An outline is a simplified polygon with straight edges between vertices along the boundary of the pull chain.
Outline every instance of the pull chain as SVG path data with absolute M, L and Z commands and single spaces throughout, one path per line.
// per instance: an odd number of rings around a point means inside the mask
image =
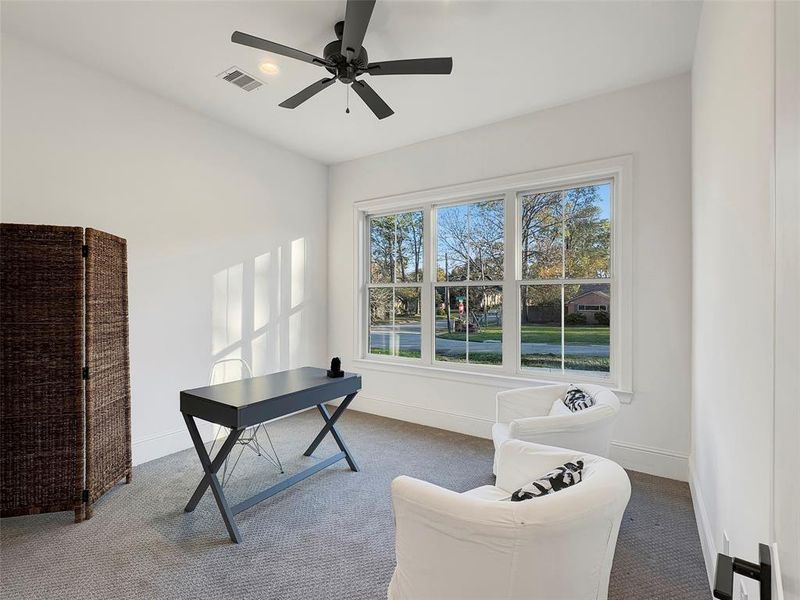
M 349 104 L 349 95 L 350 87 L 348 84 L 347 88 L 346 97 L 346 114 L 348 114 L 350 113 Z

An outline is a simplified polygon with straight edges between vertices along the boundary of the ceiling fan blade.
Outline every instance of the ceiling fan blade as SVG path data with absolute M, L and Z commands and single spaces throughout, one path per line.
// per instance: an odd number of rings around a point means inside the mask
M 450 74 L 452 71 L 453 62 L 451 57 L 444 58 L 427 58 L 377 62 L 368 64 L 367 72 L 371 75 L 394 75 L 417 74 Z
M 355 91 L 373 112 L 378 119 L 383 119 L 395 113 L 365 81 L 354 81 L 351 86 Z
M 280 107 L 293 109 L 323 90 L 336 81 L 335 77 L 331 78 L 325 78 L 310 85 L 302 90 L 298 93 L 279 104 Z
M 346 58 L 348 63 L 359 54 L 371 16 L 375 4 L 375 0 L 347 0 L 341 48 L 342 55 Z
M 231 41 L 235 43 L 255 48 L 320 66 L 328 66 L 328 64 L 324 59 L 302 51 L 280 44 L 237 31 L 231 35 Z

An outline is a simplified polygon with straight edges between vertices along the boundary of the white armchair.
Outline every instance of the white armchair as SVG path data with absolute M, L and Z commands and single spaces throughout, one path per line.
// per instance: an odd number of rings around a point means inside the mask
M 614 424 L 620 408 L 619 398 L 610 390 L 598 385 L 581 384 L 579 388 L 592 396 L 596 402 L 594 406 L 572 413 L 564 406 L 561 414 L 550 415 L 555 400 L 563 399 L 570 384 L 558 384 L 517 389 L 499 392 L 496 397 L 496 422 L 493 426 L 492 433 L 495 449 L 495 471 L 496 475 L 497 450 L 509 438 L 576 450 L 607 457 Z
M 605 600 L 619 527 L 630 496 L 630 483 L 624 469 L 607 459 L 578 452 L 517 441 L 509 441 L 500 448 L 496 486 L 485 486 L 460 494 L 414 478 L 400 476 L 391 483 L 396 527 L 396 567 L 387 592 L 389 600 L 479 600 L 519 599 L 538 600 Z M 570 487 L 549 495 L 520 502 L 503 501 L 516 490 L 560 465 L 578 459 L 584 460 L 582 480 Z

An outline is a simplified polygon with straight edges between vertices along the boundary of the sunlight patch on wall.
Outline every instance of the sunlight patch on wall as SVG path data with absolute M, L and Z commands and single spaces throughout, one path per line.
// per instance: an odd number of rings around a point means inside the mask
M 254 330 L 258 330 L 266 326 L 270 321 L 271 316 L 270 289 L 269 285 L 272 267 L 272 257 L 270 251 L 254 258 L 254 321 L 253 326 Z
M 306 247 L 305 238 L 300 238 L 292 241 L 291 246 L 291 310 L 297 307 L 304 301 L 304 287 L 306 264 Z
M 253 338 L 251 345 L 252 367 L 254 373 L 260 374 L 273 372 L 280 369 L 279 355 L 275 333 L 269 329 Z
M 215 356 L 232 345 L 241 341 L 242 337 L 243 268 L 243 264 L 239 263 L 216 273 L 213 277 L 212 320 L 212 352 Z
M 254 373 L 263 373 L 268 372 L 267 367 L 269 360 L 269 352 L 267 346 L 267 334 L 265 332 L 253 338 L 251 345 L 252 368 Z
M 289 320 L 289 351 L 290 367 L 293 368 L 303 366 L 301 363 L 302 340 L 303 336 L 303 315 L 301 310 L 290 315 Z
M 284 246 L 278 246 L 246 258 L 241 262 L 220 271 L 213 276 L 212 321 L 212 361 L 233 357 L 246 359 L 255 376 L 305 365 L 308 348 L 304 338 L 305 286 L 307 251 L 306 238 L 299 238 Z M 237 379 L 246 376 L 237 363 L 230 363 L 218 367 L 217 382 Z

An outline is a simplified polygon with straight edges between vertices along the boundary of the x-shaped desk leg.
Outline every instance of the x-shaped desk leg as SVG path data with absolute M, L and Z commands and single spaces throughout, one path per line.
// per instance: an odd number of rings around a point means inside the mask
M 345 397 L 331 416 L 325 405 L 321 404 L 317 405 L 322 416 L 325 421 L 325 425 L 308 448 L 304 453 L 305 456 L 310 456 L 329 432 L 330 432 L 341 451 L 345 453 L 345 458 L 352 471 L 359 471 L 358 467 L 351 454 L 335 427 L 336 422 L 357 394 L 353 393 Z
M 238 544 L 241 540 L 241 536 L 216 474 L 221 467 L 239 437 L 244 429 L 232 429 L 213 461 L 209 457 L 193 417 L 189 415 L 183 414 L 185 421 L 205 474 L 185 508 L 185 512 L 193 512 L 206 490 L 210 486 L 222 516 L 231 540 Z

